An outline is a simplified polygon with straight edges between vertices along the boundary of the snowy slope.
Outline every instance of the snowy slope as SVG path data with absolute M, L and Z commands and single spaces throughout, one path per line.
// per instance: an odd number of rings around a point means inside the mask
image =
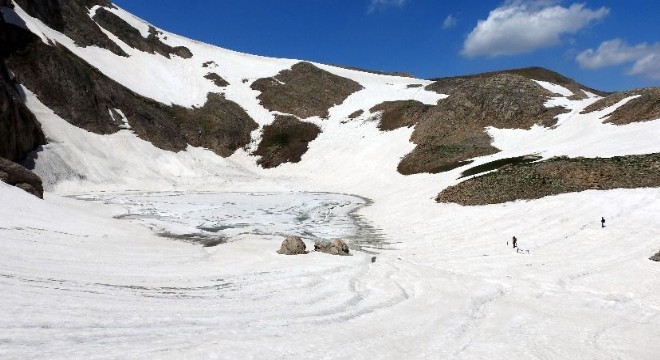
M 430 83 L 424 80 L 373 74 L 318 64 L 320 68 L 359 82 L 365 88 L 330 110 L 329 119 L 308 118 L 323 129 L 301 161 L 265 171 L 245 149 L 224 160 L 207 150 L 193 147 L 178 153 L 160 150 L 126 129 L 112 135 L 96 135 L 66 123 L 26 88 L 26 103 L 41 122 L 49 141 L 36 160 L 37 170 L 50 189 L 44 202 L 0 183 L 0 292 L 0 357 L 5 358 L 322 358 L 391 359 L 414 358 L 613 358 L 654 359 L 660 351 L 660 267 L 646 259 L 659 248 L 660 189 L 589 191 L 523 202 L 469 208 L 432 201 L 440 190 L 457 182 L 463 167 L 446 173 L 404 176 L 395 171 L 400 158 L 413 149 L 409 127 L 382 133 L 369 109 L 382 101 L 414 99 L 431 105 L 445 97 L 411 85 Z M 272 123 L 275 115 L 261 106 L 250 84 L 255 79 L 272 76 L 298 62 L 242 54 L 203 44 L 165 32 L 161 37 L 168 45 L 189 47 L 192 59 L 145 54 L 116 41 L 131 57 L 124 58 L 95 47 L 80 48 L 67 38 L 16 8 L 29 30 L 63 45 L 112 78 L 137 93 L 170 105 L 200 106 L 215 86 L 203 77 L 209 69 L 201 65 L 213 60 L 214 70 L 231 84 L 223 91 L 261 125 Z M 500 153 L 476 159 L 472 166 L 499 159 L 535 153 L 547 158 L 558 155 L 599 157 L 660 152 L 660 120 L 621 126 L 602 124 L 607 115 L 630 99 L 596 113 L 580 114 L 599 97 L 570 101 L 571 91 L 553 83 L 537 82 L 557 95 L 546 106 L 563 105 L 572 111 L 560 116 L 557 127 L 525 130 L 487 129 Z M 282 233 L 302 231 L 329 238 L 352 232 L 350 213 L 365 201 L 345 194 L 367 198 L 374 202 L 357 213 L 384 240 L 353 250 L 354 256 L 341 258 L 316 253 L 294 257 L 276 255 Z M 155 236 L 157 231 L 180 234 L 225 224 L 244 224 L 247 231 L 225 232 L 229 243 L 209 248 Z M 119 9 L 110 9 L 146 35 L 148 24 Z M 516 254 L 506 243 L 514 234 L 528 254 Z M 358 109 L 366 112 L 355 120 L 346 118 Z M 600 228 L 600 216 L 607 217 L 607 228 Z

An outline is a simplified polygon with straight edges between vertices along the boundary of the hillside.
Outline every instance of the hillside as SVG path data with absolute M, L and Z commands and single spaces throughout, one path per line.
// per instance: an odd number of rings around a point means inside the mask
M 660 120 L 658 87 L 613 93 L 597 91 L 553 71 L 536 67 L 429 80 L 400 73 L 383 73 L 294 59 L 281 59 L 245 54 L 184 38 L 148 23 L 105 0 L 62 1 L 0 0 L 0 253 L 0 358 L 299 358 L 303 359 L 554 358 L 654 358 L 659 351 L 660 301 L 657 257 L 660 210 Z M 333 256 L 313 250 L 316 243 L 339 238 L 349 242 L 351 256 Z M 310 253 L 296 256 L 277 255 L 282 239 L 300 235 Z M 516 235 L 520 249 L 514 250 L 509 242 Z

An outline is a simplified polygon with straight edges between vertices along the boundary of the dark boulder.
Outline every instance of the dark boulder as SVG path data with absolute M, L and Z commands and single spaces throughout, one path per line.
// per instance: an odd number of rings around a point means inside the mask
M 40 198 L 43 198 L 43 187 L 41 178 L 22 166 L 6 159 L 0 157 L 0 180 L 6 183 L 17 187 Z

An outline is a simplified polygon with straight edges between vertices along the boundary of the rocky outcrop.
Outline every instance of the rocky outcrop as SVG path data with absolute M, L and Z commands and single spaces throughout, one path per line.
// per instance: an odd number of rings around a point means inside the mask
M 381 115 L 379 125 L 379 130 L 388 131 L 404 127 L 410 127 L 415 125 L 422 116 L 431 106 L 422 103 L 414 100 L 409 100 L 405 101 L 388 101 L 375 106 L 370 109 L 371 113 L 381 112 Z
M 307 152 L 309 143 L 315 139 L 321 132 L 320 128 L 314 124 L 301 121 L 292 116 L 277 116 L 275 121 L 270 125 L 264 127 L 261 141 L 257 149 L 254 154 L 260 156 L 260 159 L 256 162 L 264 168 L 271 168 L 287 162 L 296 163 L 300 161 L 303 154 Z
M 398 167 L 399 172 L 405 175 L 419 173 L 436 173 L 449 170 L 467 164 L 471 158 L 495 153 L 499 151 L 491 145 L 491 140 L 484 129 L 489 126 L 512 129 L 527 129 L 534 125 L 553 126 L 556 122 L 556 116 L 566 110 L 562 108 L 547 108 L 543 105 L 552 94 L 533 81 L 520 75 L 504 73 L 498 73 L 491 76 L 481 76 L 457 78 L 450 78 L 428 86 L 444 93 L 449 93 L 449 97 L 439 102 L 437 106 L 430 107 L 422 113 L 418 120 L 410 140 L 418 145 L 412 152 L 404 157 Z
M 142 36 L 139 30 L 133 27 L 125 21 L 105 8 L 99 8 L 93 18 L 100 26 L 109 31 L 133 48 L 137 49 L 141 51 L 154 54 L 156 53 L 169 58 L 174 55 L 184 58 L 190 58 L 193 56 L 189 49 L 181 46 L 177 47 L 170 46 L 162 42 L 158 36 L 163 35 L 157 31 L 155 27 L 149 26 L 149 34 L 146 38 Z
M 46 140 L 40 125 L 35 117 L 24 104 L 21 94 L 18 89 L 18 80 L 11 74 L 6 66 L 6 58 L 25 41 L 29 38 L 27 32 L 19 30 L 16 26 L 7 24 L 2 16 L 0 16 L 0 60 L 0 157 L 15 161 L 24 159 L 28 152 L 40 145 L 46 144 Z
M 289 236 L 282 242 L 281 247 L 277 252 L 279 254 L 288 255 L 292 255 L 307 254 L 306 248 L 305 244 L 301 238 L 297 236 Z
M 93 6 L 98 5 L 106 7 L 114 7 L 108 0 L 78 0 L 74 1 L 66 0 L 42 0 L 38 1 L 30 0 L 16 0 L 16 3 L 30 15 L 40 20 L 53 29 L 63 33 L 72 39 L 78 45 L 82 47 L 95 46 L 109 50 L 118 55 L 123 56 L 128 56 L 117 44 L 108 38 L 88 15 L 89 11 Z
M 606 158 L 574 158 L 560 157 L 541 162 L 511 165 L 494 172 L 470 179 L 442 191 L 435 200 L 439 202 L 450 202 L 465 205 L 481 205 L 501 203 L 517 200 L 525 200 L 536 199 L 547 196 L 593 189 L 602 190 L 621 188 L 660 187 L 660 154 L 651 154 Z
M 261 92 L 258 98 L 263 106 L 270 110 L 294 115 L 300 118 L 306 118 L 316 116 L 324 118 L 328 116 L 328 112 L 330 108 L 343 102 L 349 96 L 363 87 L 355 81 L 332 74 L 306 62 L 294 64 L 291 69 L 284 70 L 274 77 L 256 80 L 250 87 Z
M 221 94 L 209 94 L 206 104 L 199 108 L 186 108 L 178 106 L 168 106 L 138 95 L 104 75 L 62 46 L 50 46 L 43 44 L 39 38 L 12 25 L 12 31 L 17 32 L 26 39 L 10 52 L 7 58 L 7 66 L 18 75 L 22 83 L 37 95 L 42 102 L 62 118 L 74 125 L 99 134 L 109 134 L 119 131 L 123 124 L 121 118 L 110 114 L 115 109 L 120 109 L 125 115 L 133 131 L 140 137 L 165 150 L 182 151 L 189 145 L 207 148 L 222 156 L 229 156 L 237 149 L 250 143 L 250 132 L 259 127 L 239 105 L 226 99 Z
M 46 144 L 46 140 L 40 125 L 35 117 L 24 104 L 15 86 L 15 80 L 11 78 L 9 73 L 4 65 L 4 59 L 0 58 L 0 157 L 16 161 L 24 159 L 28 152 L 40 145 Z
M 607 116 L 606 122 L 618 125 L 624 125 L 636 122 L 642 122 L 656 120 L 660 119 L 660 87 L 653 87 L 649 88 L 644 88 L 627 92 L 620 92 L 612 94 L 592 104 L 583 110 L 583 113 L 589 113 L 602 110 L 615 104 L 631 96 L 636 96 L 636 98 L 619 107 Z
M 204 76 L 204 78 L 205 78 L 212 81 L 216 86 L 221 87 L 225 87 L 229 85 L 229 84 L 226 80 L 216 73 L 209 73 Z
M 316 241 L 314 247 L 315 251 L 320 252 L 327 253 L 333 255 L 349 255 L 349 248 L 346 242 L 340 239 L 337 239 L 330 242 Z
M 607 96 L 609 93 L 590 88 L 578 83 L 573 80 L 553 71 L 540 67 L 528 67 L 526 68 L 512 69 L 471 75 L 431 79 L 435 82 L 427 87 L 427 89 L 433 91 L 444 94 L 450 94 L 461 84 L 467 81 L 473 80 L 484 79 L 503 74 L 510 74 L 524 77 L 530 80 L 538 80 L 560 85 L 570 90 L 574 93 L 574 98 L 585 98 L 586 96 L 583 90 L 602 96 Z
M 660 262 L 660 251 L 659 251 L 654 255 L 649 258 L 649 260 L 650 260 L 658 262 Z
M 0 157 L 0 180 L 6 183 L 17 187 L 40 198 L 43 198 L 43 190 L 42 181 L 38 176 L 22 166 L 6 159 Z

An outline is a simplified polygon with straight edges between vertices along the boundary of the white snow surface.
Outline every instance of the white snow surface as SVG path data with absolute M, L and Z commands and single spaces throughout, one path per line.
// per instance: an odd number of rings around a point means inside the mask
M 440 174 L 401 175 L 395 170 L 400 158 L 412 150 L 411 127 L 382 133 L 369 109 L 382 101 L 414 99 L 432 105 L 446 96 L 408 85 L 430 83 L 424 80 L 372 74 L 318 64 L 322 68 L 357 81 L 365 88 L 330 110 L 329 119 L 308 118 L 323 129 L 300 162 L 262 170 L 246 149 L 224 159 L 205 149 L 191 147 L 179 153 L 160 150 L 125 128 L 114 135 L 97 135 L 72 126 L 49 109 L 27 88 L 26 103 L 41 123 L 49 141 L 36 160 L 36 171 L 44 180 L 48 190 L 43 201 L 0 181 L 0 358 L 99 359 L 284 359 L 518 359 L 541 358 L 655 359 L 660 350 L 660 266 L 647 258 L 660 249 L 660 189 L 590 191 L 474 208 L 434 202 L 437 192 L 456 183 L 464 167 Z M 129 89 L 167 104 L 199 107 L 216 87 L 202 76 L 213 70 L 231 83 L 222 91 L 239 104 L 262 126 L 275 117 L 260 105 L 249 83 L 292 66 L 298 60 L 274 59 L 236 53 L 163 32 L 162 39 L 172 46 L 187 46 L 194 55 L 192 59 L 146 54 L 120 44 L 131 56 L 125 59 L 95 47 L 77 48 L 70 39 L 28 16 L 18 6 L 15 13 L 46 42 L 57 41 Z M 530 154 L 599 157 L 660 152 L 660 120 L 618 126 L 603 123 L 607 116 L 631 98 L 598 112 L 582 114 L 583 109 L 599 99 L 594 94 L 584 100 L 568 100 L 573 92 L 554 84 L 538 82 L 558 95 L 546 106 L 563 106 L 571 111 L 559 116 L 556 127 L 524 130 L 487 129 L 500 153 L 475 159 L 473 166 L 499 159 Z M 310 250 L 315 239 L 348 238 L 353 256 L 339 257 L 314 252 L 293 257 L 275 254 L 284 235 L 301 234 Z M 111 10 L 145 34 L 149 25 L 120 9 Z M 193 241 L 199 236 L 220 239 L 226 243 L 205 248 Z M 526 254 L 515 253 L 507 242 L 515 234 Z M 346 117 L 358 109 L 366 112 L 352 121 Z M 605 216 L 607 227 L 601 229 L 600 217 Z M 202 69 L 207 60 L 217 65 Z

